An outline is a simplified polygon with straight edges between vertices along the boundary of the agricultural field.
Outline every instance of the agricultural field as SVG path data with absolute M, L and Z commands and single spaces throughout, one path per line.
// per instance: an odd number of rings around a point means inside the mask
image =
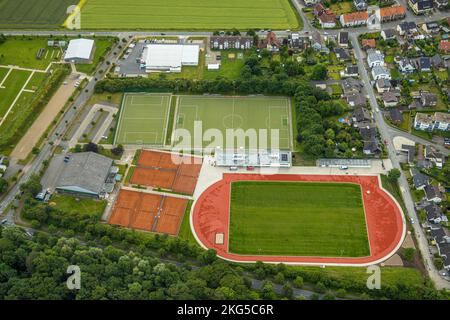
M 290 182 L 258 182 L 242 181 L 231 184 L 230 224 L 229 252 L 239 254 L 298 256 L 349 257 L 364 257 L 370 255 L 369 245 L 360 185 L 344 183 Z
M 246 1 L 234 0 L 223 1 L 215 0 L 188 0 L 184 1 L 176 0 L 135 0 L 131 7 L 127 1 L 117 0 L 88 0 L 82 8 L 81 15 L 81 29 L 145 29 L 168 30 L 205 30 L 238 28 L 239 29 L 261 28 L 282 29 L 299 29 L 299 22 L 289 0 L 250 0 Z
M 170 107 L 171 96 L 167 94 L 126 94 L 124 96 L 119 118 L 119 123 L 115 138 L 115 144 L 135 144 L 158 145 L 164 145 L 166 138 Z
M 0 0 L 0 29 L 6 29 L 27 28 L 27 29 L 50 28 L 57 28 L 61 26 L 67 16 L 66 13 L 67 8 L 71 5 L 77 4 L 78 0 L 6 0 Z
M 290 102 L 288 98 L 278 97 L 247 97 L 243 96 L 237 97 L 215 96 L 178 96 L 177 111 L 175 118 L 175 129 L 181 129 L 180 131 L 176 130 L 173 135 L 173 142 L 177 148 L 215 148 L 219 146 L 223 148 L 238 148 L 242 147 L 255 149 L 260 147 L 265 148 L 276 147 L 271 144 L 271 129 L 278 130 L 279 138 L 277 141 L 281 149 L 291 149 L 291 125 L 289 107 L 290 109 Z M 195 123 L 197 121 L 201 121 L 203 133 L 210 129 L 218 131 L 222 134 L 224 141 L 203 141 L 203 146 L 197 146 L 201 141 L 197 143 L 193 142 Z M 227 129 L 256 130 L 258 146 L 250 146 L 247 138 L 245 141 L 226 139 L 226 133 Z M 259 135 L 262 129 L 266 130 L 267 147 L 263 146 Z M 186 139 L 180 134 L 186 130 L 190 133 L 191 139 Z

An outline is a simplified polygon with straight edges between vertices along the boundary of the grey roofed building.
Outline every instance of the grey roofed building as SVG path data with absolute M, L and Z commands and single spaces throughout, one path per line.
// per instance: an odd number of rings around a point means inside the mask
M 429 184 L 429 177 L 424 174 L 423 174 L 416 169 L 413 168 L 409 171 L 411 171 L 412 178 L 415 189 L 422 189 L 427 185 Z
M 58 192 L 74 194 L 83 196 L 100 197 L 110 189 L 111 189 L 109 185 L 111 183 L 110 176 L 113 160 L 104 156 L 91 152 L 84 152 L 71 154 L 68 162 L 64 164 L 62 171 L 57 180 L 55 188 Z
M 445 63 L 441 56 L 438 54 L 436 54 L 430 59 L 432 67 L 438 69 L 445 69 Z
M 444 230 L 441 226 L 436 227 L 438 228 L 431 228 L 430 232 L 431 238 L 433 238 L 437 243 L 441 243 L 445 242 L 445 240 L 446 234 Z
M 397 108 L 393 108 L 389 110 L 389 116 L 392 121 L 396 123 L 402 123 L 404 119 L 403 116 L 402 112 Z
M 366 97 L 360 93 L 353 93 L 345 96 L 348 104 L 353 107 L 362 107 L 367 105 Z
M 408 157 L 408 163 L 411 164 L 414 162 L 414 161 L 416 150 L 414 145 L 410 145 L 402 144 L 401 149 L 403 151 L 407 153 Z
M 431 185 L 426 185 L 424 188 L 425 194 L 428 201 L 438 202 L 438 203 L 442 201 L 442 195 L 439 189 L 439 187 Z
M 419 160 L 418 159 L 417 164 L 416 166 L 421 169 L 429 169 L 433 167 L 433 165 L 431 161 L 425 159 L 423 160 Z
M 434 204 L 430 204 L 423 208 L 426 214 L 427 218 L 428 221 L 434 223 L 439 223 L 445 220 L 447 220 L 441 209 L 438 205 Z
M 443 265 L 446 270 L 450 270 L 450 244 L 446 243 L 448 244 L 441 245 L 439 246 L 439 250 L 444 262 Z
M 381 32 L 381 36 L 382 36 L 384 40 L 388 40 L 393 39 L 396 37 L 396 33 L 394 29 L 386 29 Z
M 347 78 L 341 82 L 341 86 L 345 95 L 353 93 L 360 93 L 363 86 L 361 82 L 360 81 L 353 78 Z
M 350 60 L 351 59 L 350 55 L 347 50 L 346 50 L 343 48 L 335 48 L 334 50 L 334 54 L 335 52 L 337 58 L 342 61 Z
M 349 40 L 349 36 L 348 32 L 341 31 L 338 35 L 338 42 L 340 46 L 342 46 L 347 47 L 348 45 Z
M 352 116 L 354 122 L 358 122 L 367 121 L 371 120 L 370 112 L 366 108 L 360 107 L 356 108 L 355 109 Z

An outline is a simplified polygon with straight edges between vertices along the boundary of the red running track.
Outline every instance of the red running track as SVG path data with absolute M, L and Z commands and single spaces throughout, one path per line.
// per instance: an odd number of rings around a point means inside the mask
M 196 238 L 204 247 L 215 249 L 220 257 L 230 261 L 243 262 L 252 262 L 259 261 L 277 263 L 332 265 L 368 265 L 381 262 L 389 257 L 398 249 L 405 234 L 405 226 L 401 210 L 393 197 L 381 188 L 378 176 L 316 175 L 302 175 L 282 174 L 270 175 L 248 174 L 224 174 L 223 179 L 207 188 L 197 200 L 192 214 L 191 221 Z M 348 258 L 344 257 L 317 257 L 295 256 L 273 256 L 241 255 L 228 252 L 230 186 L 232 181 L 249 181 L 247 180 L 276 181 L 299 181 L 342 182 L 355 183 L 361 186 L 368 230 L 371 256 L 365 257 Z M 215 240 L 218 233 L 224 233 L 224 244 L 216 244 Z

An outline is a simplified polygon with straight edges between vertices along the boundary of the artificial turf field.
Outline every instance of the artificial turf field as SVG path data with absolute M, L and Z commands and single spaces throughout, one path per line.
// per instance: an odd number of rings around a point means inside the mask
M 237 254 L 258 255 L 307 256 L 337 257 L 364 257 L 370 255 L 365 217 L 360 186 L 355 184 L 341 183 L 293 182 L 269 182 L 241 181 L 232 183 L 231 188 L 229 239 L 229 252 Z
M 128 1 L 118 0 L 88 0 L 82 8 L 81 15 L 81 29 L 148 29 L 171 30 L 195 30 L 234 29 L 267 28 L 280 30 L 285 29 L 297 29 L 299 25 L 296 15 L 288 0 L 202 0 L 134 0 L 131 5 Z
M 171 95 L 167 94 L 144 94 L 125 94 L 123 100 L 120 114 L 119 123 L 114 142 L 116 144 L 134 144 L 157 145 L 164 145 L 167 132 L 168 123 L 170 108 Z
M 57 28 L 62 25 L 66 17 L 66 10 L 71 5 L 77 4 L 79 0 L 0 0 L 0 28 Z
M 267 129 L 267 147 L 264 146 L 262 140 L 258 140 L 257 148 L 269 149 L 267 148 L 277 147 L 271 143 L 270 129 L 278 130 L 279 138 L 277 140 L 280 149 L 291 149 L 291 125 L 289 109 L 290 107 L 290 102 L 288 98 L 280 97 L 255 96 L 251 97 L 201 96 L 178 96 L 177 111 L 175 119 L 175 129 L 187 129 L 194 138 L 194 129 L 195 121 L 202 121 L 202 129 L 204 134 L 208 129 L 216 129 L 220 131 L 224 140 L 222 144 L 220 141 L 203 141 L 203 148 L 207 147 L 212 148 L 219 146 L 223 148 L 232 149 L 226 145 L 230 143 L 231 139 L 226 139 L 226 129 L 241 129 L 245 131 L 252 129 L 256 130 L 257 138 L 259 139 L 260 129 Z M 182 140 L 179 133 L 176 130 L 173 136 L 173 142 L 178 148 L 197 147 L 192 140 Z M 232 148 L 249 148 L 249 140 L 239 143 L 236 138 Z M 251 149 L 255 149 L 255 147 L 250 146 Z

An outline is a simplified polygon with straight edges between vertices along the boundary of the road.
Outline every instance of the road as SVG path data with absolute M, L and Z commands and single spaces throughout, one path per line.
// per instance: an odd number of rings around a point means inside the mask
M 386 140 L 389 157 L 392 163 L 393 167 L 398 169 L 402 172 L 396 150 L 394 150 L 393 138 L 399 134 L 386 124 L 381 112 L 375 111 L 380 109 L 377 99 L 366 68 L 364 63 L 365 59 L 357 38 L 356 34 L 350 34 L 350 40 L 355 51 L 355 55 L 363 85 L 369 97 L 369 102 L 374 113 L 375 122 L 381 137 L 382 141 Z M 409 219 L 414 219 L 417 223 L 412 224 L 413 230 L 416 237 L 419 248 L 430 277 L 438 289 L 450 289 L 450 282 L 442 279 L 434 265 L 432 258 L 429 253 L 428 243 L 427 238 L 420 225 L 419 221 L 410 192 L 409 185 L 403 172 L 399 180 L 399 185 L 402 192 L 405 205 L 407 210 L 406 215 Z M 411 134 L 403 133 L 410 138 Z

